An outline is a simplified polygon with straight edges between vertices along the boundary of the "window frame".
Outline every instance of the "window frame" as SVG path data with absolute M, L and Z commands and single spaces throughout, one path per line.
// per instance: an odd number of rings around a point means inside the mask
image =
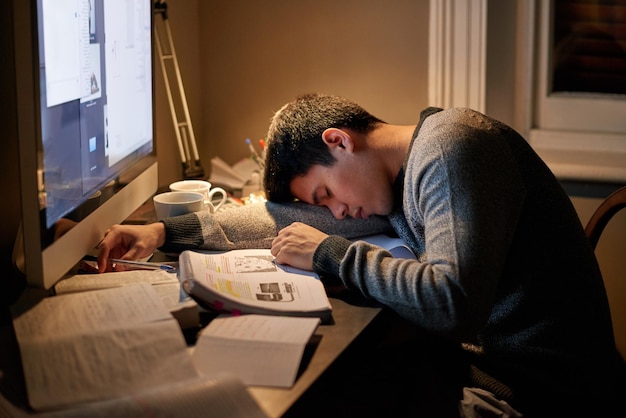
M 548 94 L 550 29 L 553 1 L 531 0 L 519 0 L 502 4 L 495 0 L 430 0 L 429 100 L 432 105 L 444 107 L 468 106 L 485 113 L 497 116 L 502 113 L 502 107 L 509 107 L 511 120 L 503 120 L 519 131 L 544 160 L 559 179 L 564 180 L 616 183 L 626 183 L 626 96 L 617 96 L 590 94 Z M 486 71 L 496 67 L 502 59 L 502 51 L 514 51 L 514 85 L 510 89 L 504 88 L 498 71 Z M 501 14 L 493 12 L 502 7 L 513 8 L 515 35 L 503 33 L 506 25 L 489 25 L 489 19 L 499 19 Z

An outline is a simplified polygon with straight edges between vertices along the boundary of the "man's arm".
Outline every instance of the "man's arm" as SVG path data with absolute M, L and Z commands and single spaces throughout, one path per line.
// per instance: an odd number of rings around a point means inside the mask
M 281 229 L 296 221 L 309 225 L 326 233 L 352 238 L 367 235 L 394 231 L 385 217 L 371 217 L 365 220 L 348 218 L 341 220 L 336 219 L 328 209 L 299 202 L 279 204 L 268 202 L 242 206 L 211 214 L 201 212 L 164 220 L 166 235 L 166 244 L 159 249 L 166 252 L 179 252 L 186 249 L 228 250 L 246 248 L 270 248 L 273 240 Z

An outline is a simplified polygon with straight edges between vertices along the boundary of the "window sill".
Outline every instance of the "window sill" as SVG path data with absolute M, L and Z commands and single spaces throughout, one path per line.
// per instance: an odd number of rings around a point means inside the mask
M 535 150 L 548 166 L 559 180 L 565 180 L 588 181 L 608 183 L 626 183 L 626 153 L 620 152 L 567 150 L 550 148 L 535 148 Z

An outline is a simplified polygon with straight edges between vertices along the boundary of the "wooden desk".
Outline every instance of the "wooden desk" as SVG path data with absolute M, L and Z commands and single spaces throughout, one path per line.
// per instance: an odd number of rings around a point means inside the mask
M 382 310 L 378 307 L 352 305 L 340 299 L 330 298 L 333 309 L 334 324 L 321 325 L 315 333 L 321 338 L 305 370 L 297 379 L 293 387 L 288 389 L 259 387 L 249 387 L 249 391 L 264 411 L 272 418 L 282 416 L 306 391 L 353 341 L 365 330 Z
M 376 305 L 369 305 L 363 300 L 358 298 L 352 302 L 346 302 L 355 296 L 340 291 L 334 298 L 332 289 L 329 294 L 333 308 L 332 323 L 321 325 L 316 332 L 310 355 L 305 355 L 303 362 L 305 368 L 297 378 L 295 384 L 290 388 L 249 387 L 248 390 L 265 413 L 272 418 L 283 416 L 307 391 L 352 343 L 380 316 L 382 309 Z M 4 311 L 0 328 L 0 416 L 7 411 L 11 416 L 34 417 L 40 414 L 27 411 L 27 401 L 22 373 L 21 372 L 19 350 L 12 331 L 10 315 Z M 148 201 L 125 221 L 132 224 L 143 224 L 155 221 L 152 202 Z

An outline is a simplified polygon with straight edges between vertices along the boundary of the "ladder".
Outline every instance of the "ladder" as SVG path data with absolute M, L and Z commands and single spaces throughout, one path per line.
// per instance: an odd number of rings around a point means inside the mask
M 161 39 L 162 35 L 155 18 L 154 31 L 157 49 L 160 61 L 172 118 L 174 125 L 179 150 L 182 162 L 184 179 L 199 179 L 204 178 L 205 174 L 199 158 L 194 132 L 189 113 L 187 102 L 170 29 L 167 11 L 167 3 L 163 0 L 156 0 L 154 4 L 154 15 L 160 14 L 163 22 L 162 27 L 165 33 L 165 40 Z M 173 96 L 172 85 L 169 81 L 175 78 L 179 102 L 181 103 L 176 104 Z

